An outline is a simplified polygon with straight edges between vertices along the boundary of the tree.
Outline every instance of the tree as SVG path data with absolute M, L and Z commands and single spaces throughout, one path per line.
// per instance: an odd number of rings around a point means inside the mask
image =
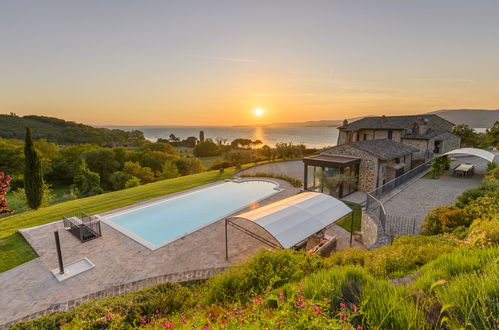
M 123 171 L 131 176 L 133 176 L 139 179 L 142 184 L 145 184 L 150 183 L 154 181 L 154 173 L 151 168 L 147 167 L 143 167 L 137 162 L 128 161 L 126 162 L 125 162 Z
M 159 178 L 162 179 L 168 179 L 177 177 L 180 175 L 179 172 L 178 168 L 176 166 L 173 162 L 174 161 L 168 161 L 164 164 L 163 169 L 159 175 Z
M 42 165 L 39 153 L 35 148 L 30 130 L 27 126 L 26 131 L 26 135 L 24 151 L 25 157 L 24 186 L 28 204 L 30 208 L 37 209 L 41 206 L 43 198 L 43 189 L 44 183 L 42 169 Z
M 115 158 L 115 154 L 112 149 L 108 148 L 101 148 L 95 151 L 90 151 L 83 154 L 83 158 L 87 165 L 90 170 L 99 174 L 101 185 L 105 190 L 112 189 L 112 183 L 110 182 L 110 178 L 111 174 L 120 169 L 122 165 Z
M 200 142 L 195 146 L 193 150 L 193 154 L 197 157 L 205 157 L 214 156 L 220 154 L 220 150 L 218 146 L 212 141 L 211 140 L 207 140 L 203 142 Z
M 169 141 L 172 142 L 180 142 L 180 139 L 177 137 L 176 137 L 173 133 L 169 135 Z
M 129 174 L 122 171 L 117 171 L 113 173 L 112 173 L 110 177 L 110 181 L 114 190 L 119 190 L 124 189 L 127 182 L 132 176 Z
M 461 139 L 461 145 L 471 146 L 475 146 L 476 142 L 476 139 L 477 135 L 475 131 L 466 124 L 461 124 L 454 126 L 452 130 L 452 133 L 460 137 Z
M 9 209 L 7 199 L 6 201 L 5 196 L 9 190 L 10 186 L 11 177 L 9 175 L 5 175 L 4 172 L 0 172 L 0 214 L 9 214 L 14 212 L 14 210 Z
M 499 120 L 497 120 L 491 128 L 486 130 L 486 137 L 491 147 L 499 148 Z
M 102 193 L 103 191 L 100 185 L 100 177 L 98 173 L 92 171 L 88 168 L 83 160 L 82 160 L 80 164 L 80 168 L 78 172 L 74 178 L 74 182 L 76 190 L 76 195 L 83 197 L 90 196 Z
M 200 131 L 199 134 L 199 142 L 201 143 L 205 141 L 204 132 L 205 131 Z

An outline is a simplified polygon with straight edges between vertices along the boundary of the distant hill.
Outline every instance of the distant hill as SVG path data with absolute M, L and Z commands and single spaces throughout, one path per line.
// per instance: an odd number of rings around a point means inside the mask
M 499 120 L 499 109 L 494 110 L 474 109 L 451 109 L 447 110 L 439 110 L 428 113 L 437 114 L 443 118 L 455 124 L 460 124 L 464 123 L 471 127 L 478 128 L 489 128 L 493 125 L 496 120 Z
M 118 129 L 97 128 L 87 125 L 77 123 L 56 118 L 31 115 L 21 117 L 13 115 L 0 114 L 0 138 L 9 138 L 24 139 L 25 135 L 25 127 L 31 127 L 33 138 L 36 139 L 45 138 L 46 140 L 60 144 L 76 144 L 89 143 L 101 145 L 101 146 L 110 145 L 114 146 L 119 145 L 137 145 L 145 140 L 143 133 L 139 131 L 134 131 L 128 132 Z
M 319 120 L 315 121 L 297 122 L 289 122 L 273 123 L 265 126 L 274 127 L 337 127 L 342 125 L 343 123 L 343 119 L 339 120 Z M 349 122 L 361 119 L 366 117 L 368 116 L 366 116 L 362 117 L 348 118 Z

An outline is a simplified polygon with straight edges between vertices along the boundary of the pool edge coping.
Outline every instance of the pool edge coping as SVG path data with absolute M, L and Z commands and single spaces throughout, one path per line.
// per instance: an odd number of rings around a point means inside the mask
M 151 251 L 155 251 L 167 245 L 183 238 L 197 231 L 232 215 L 236 214 L 250 206 L 252 204 L 247 204 L 236 210 L 200 226 L 183 234 L 173 238 L 158 245 L 153 244 L 141 237 L 112 222 L 108 218 L 154 205 L 169 200 L 173 199 L 228 182 L 234 182 L 238 183 L 248 181 L 263 181 L 275 184 L 273 193 L 255 201 L 252 203 L 259 203 L 285 190 L 278 181 L 267 178 L 257 178 L 259 177 L 245 178 L 236 177 L 232 179 L 226 179 L 205 185 L 175 193 L 175 197 L 171 194 L 167 195 L 147 201 L 140 202 L 126 206 L 126 207 L 108 211 L 95 215 L 101 222 L 119 232 L 128 238 L 145 247 Z

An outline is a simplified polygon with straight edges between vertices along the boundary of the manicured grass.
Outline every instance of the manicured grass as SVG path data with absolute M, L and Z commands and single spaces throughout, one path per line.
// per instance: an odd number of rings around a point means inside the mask
M 20 229 L 44 224 L 62 219 L 64 215 L 73 214 L 81 210 L 89 214 L 95 214 L 154 198 L 185 190 L 231 177 L 234 172 L 234 168 L 229 168 L 222 174 L 217 171 L 206 172 L 157 182 L 128 189 L 56 204 L 34 211 L 30 211 L 0 219 L 0 241 L 4 242 L 0 247 L 0 272 L 7 270 L 28 261 L 36 256 L 29 246 L 16 231 Z
M 218 156 L 201 157 L 197 157 L 201 162 L 203 166 L 205 169 L 209 169 L 216 161 L 223 160 L 223 155 L 216 155 Z M 184 147 L 177 147 L 175 148 L 180 155 L 185 156 L 190 156 L 194 157 L 193 152 L 194 148 Z
M 345 202 L 349 207 L 353 209 L 354 214 L 353 215 L 354 222 L 353 226 L 353 230 L 354 232 L 362 230 L 361 229 L 361 219 L 362 213 L 361 206 L 357 204 L 353 203 Z M 336 224 L 343 228 L 349 232 L 350 232 L 351 228 L 352 215 L 347 215 L 346 217 L 336 222 Z

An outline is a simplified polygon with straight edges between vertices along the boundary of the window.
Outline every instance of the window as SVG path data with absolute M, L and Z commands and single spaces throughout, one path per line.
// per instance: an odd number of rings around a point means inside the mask
M 368 140 L 368 135 L 369 134 L 365 133 L 363 135 L 363 140 L 366 141 Z
M 396 164 L 399 164 L 400 162 L 400 158 L 396 158 L 395 161 Z
M 392 139 L 393 131 L 392 130 L 388 130 L 388 139 Z

